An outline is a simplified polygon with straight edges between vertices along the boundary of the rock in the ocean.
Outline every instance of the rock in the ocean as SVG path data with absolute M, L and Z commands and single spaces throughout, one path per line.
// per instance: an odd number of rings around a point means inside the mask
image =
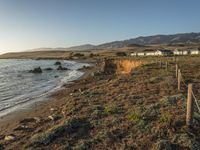
M 43 70 L 50 71 L 54 69 L 51 68 L 47 68 Z
M 42 73 L 42 70 L 39 66 L 38 68 L 35 68 L 29 72 L 33 73 Z
M 67 70 L 69 69 L 61 66 L 61 65 L 56 69 L 59 70 Z
M 61 65 L 61 62 L 57 61 L 57 63 L 56 61 L 54 65 Z

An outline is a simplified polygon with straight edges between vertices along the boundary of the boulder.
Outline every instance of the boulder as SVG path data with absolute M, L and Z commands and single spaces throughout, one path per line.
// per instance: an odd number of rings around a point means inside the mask
M 56 61 L 54 65 L 61 65 L 61 62 L 57 61 L 57 63 Z
M 28 71 L 31 73 L 42 73 L 42 69 L 39 67 L 37 68 L 32 69 L 34 70 Z
M 70 70 L 67 68 L 61 66 L 61 65 L 56 69 L 59 70 Z
M 50 71 L 54 69 L 51 68 L 46 68 L 43 70 Z

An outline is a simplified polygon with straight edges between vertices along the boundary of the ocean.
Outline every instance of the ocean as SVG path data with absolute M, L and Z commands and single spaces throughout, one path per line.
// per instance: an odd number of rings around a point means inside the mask
M 50 94 L 54 91 L 61 88 L 65 84 L 75 80 L 81 77 L 84 73 L 78 70 L 84 66 L 89 66 L 89 64 L 83 63 L 78 63 L 73 61 L 59 60 L 36 60 L 4 59 L 0 60 L 0 117 L 18 109 L 22 109 L 29 105 L 38 101 L 47 99 Z M 40 66 L 43 71 L 41 74 L 36 74 L 28 72 L 33 69 Z M 67 68 L 70 70 L 57 70 L 58 66 L 54 65 L 57 61 L 61 62 L 62 66 Z M 54 70 L 44 70 L 47 68 L 51 68 Z

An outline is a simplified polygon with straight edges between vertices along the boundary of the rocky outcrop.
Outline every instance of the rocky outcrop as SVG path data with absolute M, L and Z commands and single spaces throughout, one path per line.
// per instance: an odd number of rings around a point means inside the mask
M 39 66 L 38 68 L 33 68 L 35 69 L 28 71 L 31 73 L 42 73 L 42 70 Z
M 56 61 L 54 65 L 61 65 L 61 62 L 57 61 L 57 63 Z
M 48 71 L 52 71 L 54 69 L 50 68 L 45 68 L 44 70 Z
M 70 70 L 67 68 L 61 66 L 61 65 L 56 69 L 59 70 Z

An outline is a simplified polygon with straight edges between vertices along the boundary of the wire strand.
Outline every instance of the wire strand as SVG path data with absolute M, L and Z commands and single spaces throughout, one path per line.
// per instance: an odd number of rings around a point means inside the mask
M 183 84 L 187 87 L 189 86 L 185 83 L 185 82 L 181 73 L 181 80 Z

